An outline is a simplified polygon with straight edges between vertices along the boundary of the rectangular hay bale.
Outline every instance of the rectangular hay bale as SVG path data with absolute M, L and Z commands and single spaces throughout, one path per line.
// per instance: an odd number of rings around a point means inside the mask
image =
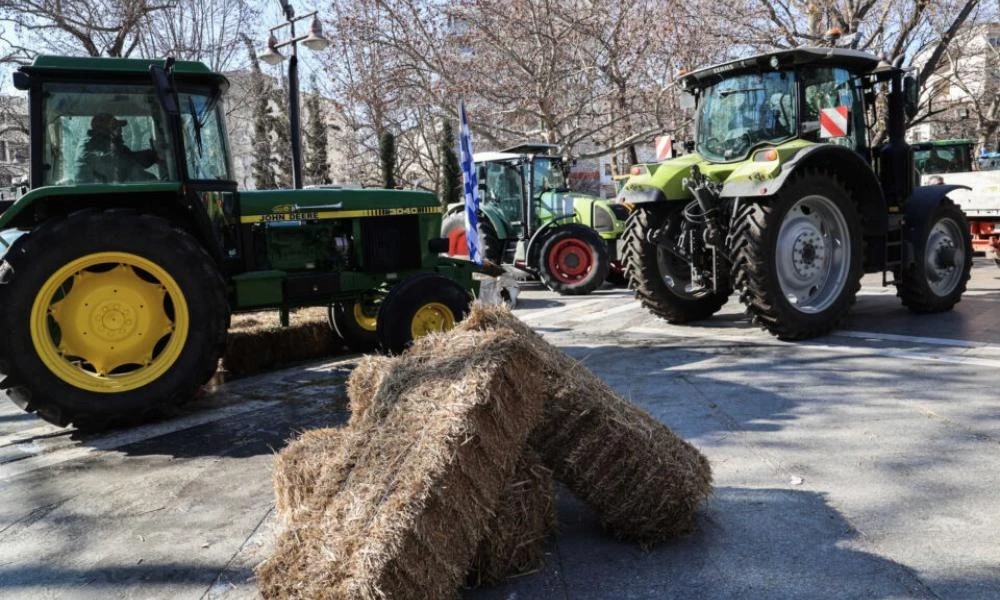
M 548 372 L 547 389 L 554 392 L 547 400 L 546 413 L 532 437 L 532 443 L 557 480 L 561 481 L 582 501 L 598 513 L 605 528 L 618 538 L 646 545 L 661 542 L 694 529 L 697 508 L 711 495 L 711 466 L 703 454 L 645 411 L 615 393 L 609 386 L 574 359 L 551 345 L 504 307 L 475 304 L 469 316 L 458 325 L 459 331 L 511 331 L 540 358 L 534 370 Z
M 353 457 L 342 449 L 325 461 L 309 497 L 290 527 L 278 536 L 273 557 L 258 567 L 258 587 L 266 598 L 320 598 L 359 599 L 455 597 L 507 483 L 511 479 L 528 438 L 542 414 L 543 402 L 532 374 L 533 353 L 508 331 L 465 332 L 422 338 L 407 353 L 395 360 L 377 388 L 372 405 L 392 407 L 381 420 L 358 419 L 347 428 L 358 442 Z

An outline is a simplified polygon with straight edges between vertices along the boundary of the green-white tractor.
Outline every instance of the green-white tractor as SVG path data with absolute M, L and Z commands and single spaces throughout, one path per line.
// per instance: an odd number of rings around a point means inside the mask
M 29 94 L 31 145 L 30 191 L 0 203 L 0 389 L 20 407 L 56 424 L 86 428 L 139 420 L 161 408 L 191 399 L 216 369 L 232 312 L 279 308 L 286 322 L 289 308 L 334 304 L 334 323 L 348 344 L 365 350 L 377 343 L 396 353 L 416 336 L 453 325 L 466 311 L 475 287 L 472 263 L 441 257 L 448 244 L 439 236 L 441 216 L 434 194 L 391 190 L 305 190 L 239 191 L 234 180 L 222 102 L 228 81 L 198 62 L 42 57 L 14 74 L 15 86 Z
M 598 288 L 607 278 L 623 280 L 623 270 L 619 258 L 619 245 L 627 214 L 622 206 L 602 199 L 569 191 L 562 158 L 554 153 L 556 146 L 545 144 L 524 144 L 498 152 L 476 153 L 473 158 L 478 172 L 480 207 L 478 234 L 483 257 L 497 264 L 511 265 L 540 278 L 547 287 L 561 294 L 576 295 L 587 294 Z M 441 233 L 449 240 L 449 255 L 467 256 L 464 208 L 460 203 L 447 207 Z
M 797 48 L 737 60 L 684 75 L 681 81 L 690 105 L 697 108 L 695 153 L 657 164 L 644 165 L 628 181 L 618 199 L 631 209 L 625 239 L 625 261 L 630 284 L 646 309 L 674 324 L 708 318 L 722 307 L 735 288 L 753 321 L 784 340 L 818 336 L 836 328 L 854 303 L 863 273 L 883 272 L 883 285 L 894 284 L 903 304 L 919 314 L 950 310 L 961 298 L 969 278 L 972 256 L 967 218 L 947 196 L 957 185 L 916 186 L 913 151 L 904 139 L 906 119 L 916 105 L 916 82 L 899 67 L 859 51 L 829 48 Z M 874 108 L 879 89 L 887 90 L 886 143 L 872 148 L 870 127 L 879 119 Z

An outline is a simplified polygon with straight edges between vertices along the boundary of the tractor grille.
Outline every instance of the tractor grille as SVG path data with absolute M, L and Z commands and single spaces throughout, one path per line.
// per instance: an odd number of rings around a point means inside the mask
M 420 268 L 423 250 L 420 243 L 419 216 L 407 216 L 381 217 L 363 219 L 361 225 L 364 263 L 368 269 L 375 271 L 390 272 L 400 270 Z

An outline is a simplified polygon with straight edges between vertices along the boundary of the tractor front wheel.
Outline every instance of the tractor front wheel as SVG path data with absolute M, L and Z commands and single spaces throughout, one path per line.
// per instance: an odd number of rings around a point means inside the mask
M 378 312 L 382 297 L 360 299 L 355 302 L 342 302 L 331 304 L 328 309 L 328 317 L 330 326 L 349 348 L 356 352 L 369 352 L 377 348 L 377 340 L 376 333 Z
M 642 305 L 655 315 L 675 324 L 680 324 L 710 318 L 727 302 L 729 295 L 728 278 L 724 278 L 723 289 L 718 292 L 710 291 L 691 291 L 691 266 L 662 244 L 676 244 L 682 216 L 683 203 L 675 203 L 670 207 L 637 208 L 628 218 L 624 235 L 624 261 L 630 288 L 635 292 Z M 666 227 L 669 235 L 659 245 L 649 241 L 651 233 Z
M 98 429 L 143 420 L 158 409 L 188 401 L 214 373 L 225 339 L 229 315 L 224 282 L 212 259 L 190 235 L 161 218 L 128 211 L 112 210 L 103 212 L 86 211 L 53 221 L 20 238 L 5 258 L 9 277 L 0 288 L 0 329 L 8 334 L 0 349 L 0 386 L 16 404 L 61 427 L 73 423 L 80 429 Z
M 610 261 L 605 241 L 593 229 L 577 224 L 570 224 L 559 227 L 547 237 L 540 251 L 538 269 L 541 280 L 549 289 L 563 295 L 586 295 L 600 287 L 607 277 L 610 267 Z
M 466 290 L 452 280 L 433 273 L 421 273 L 410 277 L 393 286 L 381 304 L 377 318 L 377 338 L 383 350 L 393 354 L 402 353 L 413 340 L 433 332 L 445 331 L 454 327 L 468 312 L 472 298 Z
M 798 340 L 825 334 L 837 326 L 854 302 L 860 286 L 862 255 L 860 226 L 855 206 L 841 182 L 831 175 L 821 172 L 807 172 L 788 182 L 774 198 L 760 202 L 747 202 L 736 217 L 736 229 L 732 236 L 735 282 L 752 320 L 781 339 Z
M 937 207 L 914 246 L 915 257 L 912 263 L 904 269 L 897 293 L 904 306 L 917 313 L 932 313 L 950 310 L 959 301 L 967 286 L 972 266 L 972 245 L 968 222 L 963 212 L 949 199 L 945 198 Z

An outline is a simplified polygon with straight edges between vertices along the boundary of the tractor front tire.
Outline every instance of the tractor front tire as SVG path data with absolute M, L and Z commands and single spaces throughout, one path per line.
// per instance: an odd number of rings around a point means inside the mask
M 454 327 L 468 312 L 472 298 L 468 292 L 452 280 L 433 273 L 421 273 L 403 280 L 392 287 L 381 304 L 377 319 L 377 338 L 383 351 L 392 354 L 400 354 L 416 339 L 433 332 L 445 331 Z
M 945 198 L 934 211 L 914 245 L 915 259 L 903 272 L 897 292 L 904 306 L 916 313 L 934 313 L 950 310 L 959 302 L 969 280 L 972 266 L 972 245 L 969 225 L 963 212 L 950 199 Z
M 682 219 L 683 202 L 669 207 L 637 208 L 628 218 L 624 235 L 624 260 L 629 286 L 646 309 L 673 324 L 680 324 L 707 319 L 720 310 L 727 301 L 730 293 L 727 277 L 722 291 L 696 294 L 688 291 L 687 286 L 691 283 L 690 266 L 664 248 L 648 241 L 651 233 L 667 225 L 670 219 Z
M 758 202 L 746 202 L 735 217 L 736 226 L 731 235 L 734 280 L 752 321 L 783 340 L 799 340 L 822 335 L 837 327 L 855 301 L 860 285 L 862 258 L 861 228 L 855 205 L 842 183 L 832 175 L 821 171 L 810 171 L 794 177 L 773 198 Z
M 607 277 L 610 267 L 610 260 L 605 240 L 592 229 L 578 224 L 569 224 L 558 227 L 546 238 L 541 248 L 538 261 L 538 268 L 540 279 L 546 287 L 562 295 L 586 295 L 600 287 Z
M 159 217 L 128 210 L 87 210 L 48 222 L 18 239 L 5 257 L 6 283 L 0 286 L 0 328 L 7 336 L 0 348 L 0 386 L 19 407 L 59 426 L 74 424 L 80 429 L 101 429 L 145 420 L 161 409 L 190 400 L 215 371 L 225 342 L 229 316 L 224 281 L 211 258 L 193 237 Z
M 380 302 L 369 299 L 362 299 L 355 302 L 343 302 L 331 304 L 328 309 L 328 317 L 331 328 L 352 351 L 359 352 L 370 352 L 377 348 L 377 318 Z

